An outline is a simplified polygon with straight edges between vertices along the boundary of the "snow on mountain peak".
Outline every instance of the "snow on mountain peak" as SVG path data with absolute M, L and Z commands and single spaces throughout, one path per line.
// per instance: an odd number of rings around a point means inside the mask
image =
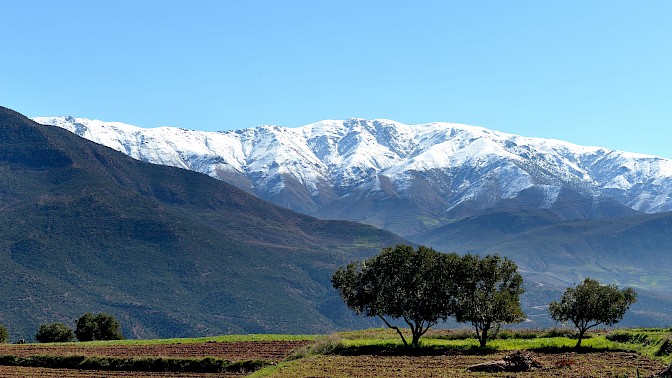
M 144 161 L 195 170 L 229 182 L 275 203 L 308 213 L 323 214 L 330 207 L 333 216 L 347 217 L 336 210 L 346 198 L 396 198 L 420 207 L 450 209 L 467 202 L 488 206 L 500 199 L 514 198 L 524 190 L 535 187 L 545 196 L 539 206 L 549 208 L 556 200 L 561 188 L 568 188 L 597 197 L 611 198 L 634 209 L 649 212 L 672 211 L 672 161 L 658 157 L 577 145 L 563 141 L 519 136 L 491 130 L 481 127 L 442 122 L 414 125 L 406 125 L 392 120 L 351 118 L 346 120 L 326 120 L 295 128 L 267 125 L 235 131 L 205 132 L 166 127 L 147 129 L 121 123 L 69 117 L 37 117 L 36 122 L 60 127 Z M 349 210 L 356 215 L 360 209 Z

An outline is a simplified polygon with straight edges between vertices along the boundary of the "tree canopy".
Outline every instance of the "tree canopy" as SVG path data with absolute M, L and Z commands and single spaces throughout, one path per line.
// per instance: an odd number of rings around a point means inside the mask
M 523 277 L 518 273 L 516 264 L 507 258 L 496 255 L 490 255 L 482 257 L 467 254 L 462 259 L 463 278 L 459 292 L 457 310 L 455 314 L 457 322 L 470 322 L 475 328 L 477 337 L 481 347 L 486 347 L 489 329 L 497 328 L 504 323 L 518 323 L 526 319 L 520 304 L 520 296 L 525 291 L 522 287 Z
M 411 246 L 399 244 L 394 248 L 384 248 L 379 255 L 361 262 L 354 262 L 336 271 L 332 278 L 333 286 L 338 290 L 346 305 L 356 313 L 371 317 L 378 317 L 389 327 L 396 330 L 405 345 L 409 345 L 401 330 L 391 323 L 391 319 L 401 319 L 410 327 L 412 336 L 411 346 L 417 347 L 421 336 L 439 321 L 453 315 L 455 311 L 458 283 L 461 276 L 460 259 L 457 254 L 444 254 L 423 246 L 415 249 Z
M 54 322 L 56 323 L 41 324 L 36 335 L 36 340 L 41 343 L 56 342 L 70 342 L 75 340 L 75 336 L 72 330 L 62 323 Z
M 636 292 L 631 288 L 620 290 L 614 285 L 604 285 L 593 279 L 587 278 L 574 288 L 568 288 L 563 295 L 559 302 L 553 300 L 549 305 L 549 312 L 554 320 L 565 323 L 571 321 L 577 328 L 579 332 L 576 348 L 580 346 L 586 331 L 601 324 L 610 326 L 619 322 L 631 305 L 636 302 Z
M 120 324 L 112 315 L 101 313 L 95 316 L 91 313 L 86 313 L 76 320 L 76 328 L 75 333 L 79 341 L 108 340 L 116 340 L 123 339 L 123 336 L 120 331 Z

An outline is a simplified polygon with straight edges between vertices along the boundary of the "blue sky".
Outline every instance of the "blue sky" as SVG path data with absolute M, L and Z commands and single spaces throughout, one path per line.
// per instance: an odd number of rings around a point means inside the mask
M 505 0 L 433 1 L 124 1 L 21 0 L 3 1 L 0 28 L 0 104 L 31 116 L 66 115 L 125 122 L 145 127 L 168 125 L 201 130 L 227 130 L 267 124 L 295 127 L 324 119 L 385 118 L 410 123 L 445 121 L 470 124 L 522 135 L 561 139 L 576 143 L 672 157 L 672 1 L 509 1 Z

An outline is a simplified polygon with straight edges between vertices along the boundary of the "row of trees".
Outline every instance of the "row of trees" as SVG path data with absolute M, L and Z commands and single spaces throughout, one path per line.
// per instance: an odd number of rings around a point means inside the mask
M 86 313 L 76 320 L 76 328 L 74 331 L 62 323 L 55 322 L 55 323 L 42 324 L 37 331 L 36 338 L 37 342 L 68 342 L 75 341 L 75 337 L 79 341 L 110 340 L 119 340 L 124 338 L 120 330 L 120 324 L 112 315 L 101 313 L 95 316 L 91 313 Z
M 483 257 L 472 255 L 460 256 L 454 253 L 444 254 L 423 246 L 416 249 L 407 245 L 398 245 L 394 248 L 385 248 L 379 255 L 361 262 L 354 262 L 336 271 L 332 278 L 333 286 L 338 290 L 346 305 L 358 314 L 379 318 L 389 327 L 396 330 L 405 345 L 418 346 L 420 337 L 440 321 L 444 321 L 449 317 L 455 317 L 458 322 L 469 322 L 474 326 L 480 345 L 485 346 L 489 331 L 500 324 L 522 322 L 525 318 L 520 305 L 520 296 L 523 292 L 521 275 L 517 272 L 517 266 L 511 260 L 495 255 Z M 408 342 L 399 328 L 390 319 L 401 319 L 410 327 L 412 340 Z
M 444 254 L 422 245 L 417 250 L 407 245 L 398 245 L 394 248 L 384 248 L 379 255 L 361 262 L 354 262 L 337 270 L 332 277 L 332 282 L 347 306 L 360 315 L 380 318 L 388 327 L 396 330 L 405 345 L 418 346 L 420 337 L 440 321 L 453 317 L 459 322 L 470 323 L 474 328 L 481 347 L 485 347 L 490 329 L 498 329 L 502 324 L 522 322 L 525 318 L 520 303 L 523 281 L 515 263 L 505 257 L 490 255 L 484 257 L 468 254 L 462 257 L 454 253 Z M 554 301 L 548 306 L 552 318 L 563 323 L 570 321 L 579 329 L 577 348 L 580 344 L 586 331 L 601 324 L 612 325 L 618 322 L 637 297 L 633 289 L 620 290 L 612 285 L 603 285 L 589 278 L 576 287 L 568 289 L 559 302 Z M 409 344 L 400 328 L 393 324 L 400 319 L 410 327 L 412 340 Z

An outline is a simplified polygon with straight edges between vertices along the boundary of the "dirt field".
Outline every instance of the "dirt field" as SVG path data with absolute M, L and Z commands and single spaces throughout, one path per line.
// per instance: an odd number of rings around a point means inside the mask
M 202 358 L 208 356 L 219 358 L 231 361 L 260 359 L 271 362 L 276 362 L 281 360 L 285 357 L 295 348 L 308 344 L 311 341 L 253 341 L 249 342 L 216 342 L 172 344 L 107 346 L 89 346 L 85 344 L 53 345 L 26 344 L 20 345 L 0 344 L 0 355 L 32 356 L 41 355 L 61 356 L 68 355 L 99 356 L 128 358 L 133 357 L 162 357 L 185 358 Z
M 500 359 L 507 353 L 482 356 L 466 355 L 406 357 L 376 356 L 319 356 L 299 361 L 286 367 L 278 369 L 271 377 L 433 377 L 443 377 L 447 378 L 462 377 L 522 377 L 526 378 L 557 377 L 573 378 L 580 377 L 637 377 L 637 370 L 640 377 L 648 377 L 664 368 L 663 364 L 631 353 L 614 352 L 577 354 L 573 353 L 549 354 L 536 353 L 532 355 L 544 366 L 532 372 L 518 373 L 473 373 L 465 371 L 468 366 L 479 363 Z
M 221 373 L 217 374 L 193 373 L 156 373 L 152 372 L 104 371 L 80 370 L 70 369 L 53 369 L 0 366 L 0 377 L 8 378 L 42 377 L 51 378 L 78 378 L 119 377 L 165 377 L 188 378 L 217 378 L 242 377 L 246 374 L 225 374 Z

